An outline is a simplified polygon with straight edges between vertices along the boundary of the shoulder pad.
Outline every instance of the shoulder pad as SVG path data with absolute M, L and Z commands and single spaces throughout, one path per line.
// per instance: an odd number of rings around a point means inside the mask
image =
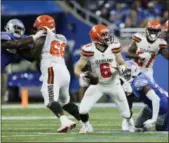
M 122 49 L 121 46 L 120 42 L 116 41 L 113 42 L 113 43 L 109 45 L 110 49 L 111 47 L 112 53 L 117 53 L 121 52 Z
M 142 39 L 142 35 L 138 33 L 137 33 L 133 35 L 132 38 L 134 41 L 139 43 L 139 41 L 140 43 Z
M 94 52 L 92 47 L 93 45 L 94 44 L 90 43 L 88 44 L 87 44 L 83 46 L 82 46 L 81 50 L 81 54 L 84 56 L 88 56 L 87 57 L 95 55 L 94 54 Z
M 12 39 L 9 33 L 5 32 L 1 32 L 1 39 L 4 40 L 12 40 Z
M 65 36 L 60 34 L 56 34 L 56 37 L 60 40 L 66 43 L 67 43 L 67 40 Z
M 167 42 L 163 39 L 159 39 L 159 47 L 160 49 L 164 49 L 167 48 Z

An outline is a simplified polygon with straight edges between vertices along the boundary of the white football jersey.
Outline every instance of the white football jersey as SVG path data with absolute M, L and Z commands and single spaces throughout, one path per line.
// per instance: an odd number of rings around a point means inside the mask
M 143 60 L 139 59 L 136 59 L 135 61 L 138 65 L 139 67 L 149 69 L 147 68 L 152 68 L 155 60 L 159 53 L 160 49 L 167 48 L 167 44 L 166 41 L 160 38 L 157 39 L 154 43 L 150 43 L 148 42 L 145 34 L 136 33 L 132 38 L 136 43 L 137 47 L 137 53 L 139 54 L 146 53 L 150 56 L 147 56 L 147 58 Z
M 58 34 L 55 34 L 52 30 L 45 28 L 47 29 L 47 33 L 45 42 L 42 50 L 41 57 L 41 67 L 43 67 L 44 65 L 45 68 L 53 66 L 53 64 L 60 64 L 65 65 L 64 55 L 65 51 L 65 49 L 67 42 L 66 38 L 62 35 Z
M 115 68 L 113 72 L 111 69 L 111 66 L 116 67 L 117 67 L 117 64 L 115 54 L 119 53 L 121 50 L 121 46 L 119 42 L 117 41 L 108 46 L 103 52 L 98 49 L 97 48 L 94 43 L 90 43 L 83 46 L 81 50 L 81 55 L 86 56 L 91 66 L 93 72 L 96 73 L 99 78 L 99 83 L 107 84 L 111 82 L 114 82 L 119 80 L 119 75 L 117 70 Z

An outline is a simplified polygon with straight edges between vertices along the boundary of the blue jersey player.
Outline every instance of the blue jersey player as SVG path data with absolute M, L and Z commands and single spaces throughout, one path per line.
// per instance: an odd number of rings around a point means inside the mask
M 149 77 L 148 77 L 143 73 L 139 72 L 138 68 L 137 67 L 132 65 L 132 67 L 128 62 L 131 72 L 129 72 L 123 73 L 123 77 L 124 77 L 128 80 L 130 79 L 131 86 L 134 93 L 136 97 L 138 97 L 142 102 L 146 104 L 146 105 L 142 110 L 137 118 L 135 122 L 135 126 L 136 130 L 138 129 L 145 130 L 149 130 L 152 128 L 153 124 L 155 124 L 156 130 L 159 131 L 168 131 L 168 93 L 161 88 L 154 82 L 151 81 Z M 129 74 L 131 73 L 131 78 L 129 78 Z
M 28 51 L 30 52 L 30 48 L 29 50 L 23 50 L 21 49 L 26 49 L 29 44 L 33 44 L 37 39 L 43 36 L 44 36 L 44 32 L 42 31 L 37 32 L 35 35 L 27 36 L 24 35 L 25 31 L 25 28 L 23 24 L 20 20 L 16 19 L 12 19 L 6 24 L 5 28 L 5 32 L 1 32 L 1 72 L 4 72 L 5 67 L 9 64 L 14 60 L 14 57 L 16 53 L 20 53 L 20 55 L 24 57 L 24 53 L 26 53 L 28 56 Z

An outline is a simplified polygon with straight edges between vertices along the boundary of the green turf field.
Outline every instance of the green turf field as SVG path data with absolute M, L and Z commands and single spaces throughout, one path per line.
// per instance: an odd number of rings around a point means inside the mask
M 21 109 L 17 109 L 1 109 L 2 117 L 1 138 L 2 142 L 168 142 L 168 133 L 162 132 L 161 133 L 152 131 L 148 133 L 123 133 L 119 130 L 121 130 L 121 122 L 122 120 L 120 116 L 117 108 L 95 108 L 91 111 L 90 115 L 92 124 L 95 131 L 95 133 L 89 134 L 78 134 L 80 127 L 79 123 L 76 128 L 69 133 L 65 134 L 58 134 L 57 129 L 59 126 L 59 120 L 55 118 L 55 116 L 47 109 L 43 108 L 31 109 L 33 108 Z M 137 116 L 140 109 L 134 109 L 134 118 Z

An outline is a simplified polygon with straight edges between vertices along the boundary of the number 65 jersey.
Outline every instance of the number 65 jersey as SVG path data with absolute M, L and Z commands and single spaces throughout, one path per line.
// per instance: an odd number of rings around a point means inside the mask
M 92 70 L 99 78 L 99 84 L 108 84 L 114 82 L 119 82 L 119 78 L 118 71 L 115 69 L 110 68 L 113 67 L 117 67 L 116 57 L 115 53 L 116 54 L 120 53 L 121 49 L 121 46 L 119 42 L 115 42 L 111 44 L 103 51 L 100 51 L 96 46 L 94 43 L 90 43 L 83 46 L 81 50 L 81 55 L 85 57 L 86 57 L 90 64 Z
M 43 71 L 43 68 L 47 68 L 53 66 L 55 64 L 64 65 L 65 67 L 65 62 L 64 57 L 65 49 L 67 42 L 66 38 L 62 35 L 60 34 L 56 34 L 51 30 L 47 28 L 46 27 L 47 33 L 45 43 L 44 42 L 43 48 L 41 54 L 41 71 Z

